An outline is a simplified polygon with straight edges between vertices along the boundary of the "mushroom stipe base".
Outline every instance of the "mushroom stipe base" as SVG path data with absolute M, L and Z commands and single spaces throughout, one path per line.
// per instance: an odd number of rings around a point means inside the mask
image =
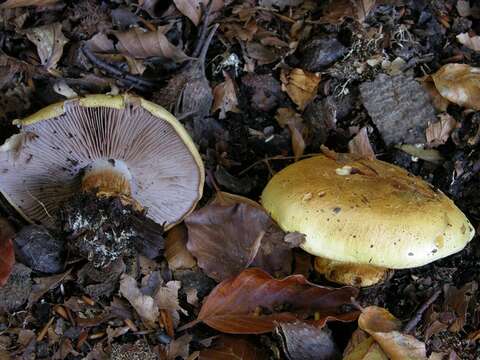
M 98 196 L 96 192 L 80 192 L 72 197 L 59 211 L 59 220 L 61 229 L 67 234 L 67 247 L 71 255 L 84 257 L 96 267 L 103 268 L 119 258 L 140 252 L 144 252 L 145 248 L 149 248 L 148 244 L 153 242 L 157 245 L 158 249 L 163 248 L 162 227 L 156 224 L 156 229 L 152 233 L 145 229 L 151 229 L 151 222 L 146 218 L 145 213 L 136 209 L 131 205 L 122 201 L 121 197 Z M 150 257 L 157 255 L 158 251 L 150 252 Z
M 328 280 L 332 282 L 359 287 L 364 287 L 371 286 L 384 281 L 392 275 L 394 271 L 385 268 L 369 265 L 356 264 L 336 261 L 316 256 L 314 266 L 316 272 L 322 275 Z

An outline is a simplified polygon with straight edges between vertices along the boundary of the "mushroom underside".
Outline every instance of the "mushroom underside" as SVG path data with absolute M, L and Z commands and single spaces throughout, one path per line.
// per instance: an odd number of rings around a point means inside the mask
M 138 105 L 128 106 L 123 109 L 103 107 L 83 107 L 77 102 L 64 104 L 65 110 L 64 114 L 23 127 L 14 145 L 9 146 L 5 151 L 0 151 L 0 170 L 3 174 L 0 189 L 9 202 L 28 220 L 50 226 L 55 222 L 54 215 L 60 204 L 66 201 L 80 189 L 83 173 L 98 162 L 118 164 L 127 167 L 131 178 L 128 185 L 131 197 L 140 203 L 143 208 L 147 209 L 147 216 L 160 224 L 175 224 L 194 207 L 200 195 L 201 170 L 190 150 L 171 124 L 157 117 Z

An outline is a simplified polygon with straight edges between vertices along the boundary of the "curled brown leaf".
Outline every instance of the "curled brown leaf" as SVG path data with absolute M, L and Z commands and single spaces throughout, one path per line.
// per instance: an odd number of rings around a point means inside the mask
M 336 320 L 351 321 L 357 318 L 357 312 L 345 312 L 341 309 L 347 304 L 358 294 L 358 289 L 351 287 L 332 288 L 320 286 L 309 282 L 301 275 L 292 275 L 280 280 L 275 279 L 261 269 L 253 268 L 245 270 L 237 276 L 224 281 L 213 290 L 205 300 L 196 322 L 203 322 L 215 329 L 222 332 L 236 334 L 258 334 L 272 331 L 278 322 L 290 322 L 299 319 L 305 319 L 315 314 L 319 317 L 316 326 L 321 326 L 328 320 Z
M 307 72 L 299 68 L 295 68 L 290 71 L 282 70 L 281 76 L 282 86 L 282 90 L 286 91 L 289 96 L 298 107 L 302 112 L 308 104 L 313 100 L 316 95 L 319 82 L 320 82 L 321 78 L 319 74 Z
M 12 239 L 15 233 L 13 228 L 6 219 L 0 217 L 0 287 L 5 285 L 12 271 L 15 261 L 14 248 L 13 244 Z
M 291 252 L 292 245 L 284 241 L 284 234 L 260 205 L 249 199 L 224 193 L 219 193 L 213 202 L 201 209 L 194 212 L 185 219 L 185 223 L 188 229 L 188 237 L 187 248 L 197 260 L 199 266 L 207 275 L 216 280 L 220 281 L 237 274 L 249 266 L 255 266 L 260 267 L 272 274 L 283 276 L 290 273 L 292 257 Z
M 26 33 L 27 38 L 35 44 L 42 64 L 47 69 L 51 69 L 55 68 L 63 53 L 63 47 L 69 41 L 62 33 L 62 23 L 55 23 L 32 28 L 27 30 Z
M 268 359 L 267 353 L 260 349 L 246 337 L 222 335 L 217 339 L 216 338 L 213 345 L 211 348 L 200 351 L 199 360 L 264 360 Z
M 432 75 L 433 80 L 437 89 L 442 96 L 452 102 L 458 105 L 477 110 L 480 110 L 480 68 L 472 67 L 465 64 L 457 64 L 453 63 L 445 65 Z
M 215 86 L 213 90 L 214 102 L 213 101 L 212 112 L 220 110 L 219 117 L 221 119 L 226 119 L 226 112 L 239 112 L 238 105 L 238 101 L 236 93 L 236 86 L 233 80 L 226 71 L 223 73 L 225 81 Z
M 457 124 L 456 120 L 450 115 L 446 113 L 439 115 L 439 121 L 435 123 L 429 124 L 426 130 L 426 136 L 427 142 L 429 146 L 434 147 L 446 143 L 449 138 L 451 133 L 455 128 Z
M 425 344 L 421 342 L 411 335 L 403 334 L 401 330 L 402 323 L 397 319 L 386 309 L 375 306 L 370 306 L 363 309 L 358 321 L 359 328 L 368 333 L 381 347 L 384 352 L 393 360 L 427 360 Z

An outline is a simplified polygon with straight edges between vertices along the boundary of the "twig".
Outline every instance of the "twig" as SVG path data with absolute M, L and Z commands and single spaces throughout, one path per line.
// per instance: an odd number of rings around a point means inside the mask
M 219 24 L 215 24 L 211 30 L 210 31 L 199 55 L 198 58 L 204 69 L 205 66 L 205 61 L 207 52 L 214 35 L 219 26 Z
M 413 331 L 420 321 L 422 317 L 424 312 L 435 302 L 441 293 L 443 291 L 439 290 L 438 290 L 434 292 L 434 293 L 417 311 L 412 319 L 405 325 L 404 329 L 404 333 L 410 333 Z
M 203 15 L 202 24 L 199 37 L 197 43 L 193 52 L 192 53 L 192 57 L 198 57 L 202 49 L 207 33 L 207 31 L 209 23 L 209 18 L 210 16 L 213 3 L 213 0 L 209 0 L 208 5 L 207 3 L 206 9 L 203 2 L 200 3 L 201 8 L 202 6 L 202 11 Z
M 155 87 L 155 83 L 140 77 L 132 75 L 110 64 L 95 56 L 93 52 L 86 46 L 83 46 L 81 49 L 83 53 L 92 64 L 105 71 L 109 74 L 116 77 L 119 80 L 141 91 L 145 91 L 151 88 Z
M 275 160 L 292 160 L 296 158 L 295 156 L 289 156 L 278 155 L 271 157 L 267 157 L 263 159 L 257 161 L 241 171 L 238 175 L 240 176 L 242 175 L 257 165 L 261 163 L 267 163 L 268 165 L 268 161 Z M 320 154 L 318 153 L 313 153 L 311 154 L 305 154 L 299 157 L 299 159 L 304 158 L 315 156 Z

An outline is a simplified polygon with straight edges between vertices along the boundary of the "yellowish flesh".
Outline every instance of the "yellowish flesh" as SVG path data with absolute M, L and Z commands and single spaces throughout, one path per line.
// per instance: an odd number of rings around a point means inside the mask
M 368 265 L 347 263 L 334 261 L 319 257 L 315 257 L 315 271 L 323 275 L 330 281 L 341 284 L 359 287 L 367 287 L 382 282 L 387 278 L 389 271 L 385 268 Z

